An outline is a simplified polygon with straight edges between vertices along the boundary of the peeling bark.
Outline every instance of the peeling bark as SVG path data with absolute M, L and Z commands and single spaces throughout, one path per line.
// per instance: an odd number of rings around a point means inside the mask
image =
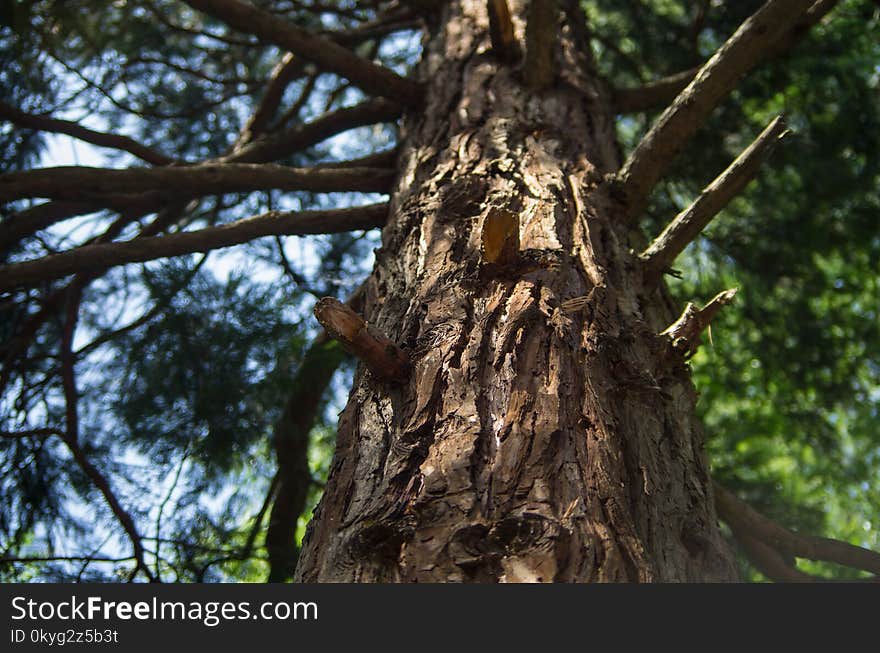
M 715 581 L 736 579 L 735 568 L 717 527 L 701 429 L 694 414 L 695 393 L 683 360 L 669 360 L 667 337 L 658 335 L 677 315 L 656 286 L 646 286 L 639 259 L 626 244 L 626 217 L 601 180 L 620 166 L 608 94 L 599 84 L 582 34 L 571 27 L 584 22 L 574 2 L 559 3 L 566 16 L 555 48 L 557 79 L 538 96 L 526 90 L 516 66 L 492 56 L 486 2 L 449 3 L 427 42 L 420 74 L 426 82 L 426 111 L 406 115 L 398 178 L 374 271 L 366 286 L 365 317 L 407 353 L 412 367 L 404 383 L 388 383 L 360 367 L 348 404 L 340 418 L 337 447 L 326 491 L 307 534 L 296 575 L 298 580 L 390 582 Z M 517 216 L 518 239 L 502 238 L 503 249 L 514 243 L 519 252 L 500 261 L 486 261 L 484 229 L 501 211 Z M 525 6 L 522 2 L 510 5 L 518 41 L 523 42 Z

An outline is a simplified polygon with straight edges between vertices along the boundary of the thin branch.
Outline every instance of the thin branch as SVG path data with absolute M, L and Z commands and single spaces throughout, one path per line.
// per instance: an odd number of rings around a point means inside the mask
M 78 396 L 75 377 L 75 366 L 76 360 L 73 350 L 73 343 L 82 297 L 82 291 L 78 290 L 68 295 L 63 326 L 61 331 L 60 356 L 62 386 L 65 399 L 65 426 L 64 441 L 75 444 L 79 442 Z
M 313 92 L 316 87 L 318 79 L 320 75 L 319 71 L 313 71 L 306 79 L 298 98 L 281 114 L 270 128 L 271 131 L 278 131 L 293 120 L 298 119 L 302 110 L 311 99 Z
M 100 204 L 84 202 L 71 202 L 51 201 L 45 202 L 11 215 L 0 223 L 0 252 L 5 251 L 15 245 L 23 239 L 66 219 L 95 212 L 102 208 Z
M 75 360 L 72 347 L 82 294 L 81 288 L 68 296 L 65 319 L 62 330 L 61 347 L 62 382 L 66 409 L 66 429 L 62 438 L 77 464 L 102 494 L 117 519 L 128 535 L 133 547 L 133 554 L 137 562 L 137 569 L 141 569 L 152 582 L 154 578 L 145 563 L 143 545 L 131 516 L 121 505 L 103 474 L 89 460 L 79 444 L 78 406 L 78 395 L 75 378 Z
M 190 443 L 188 443 L 182 455 L 174 475 L 172 482 L 159 506 L 155 522 L 156 540 L 156 545 L 155 576 L 157 581 L 161 581 L 160 557 L 161 551 L 161 530 L 163 513 L 177 488 L 182 474 L 183 469 L 189 454 L 189 449 Z
M 142 144 L 127 136 L 101 132 L 86 128 L 75 122 L 26 113 L 10 105 L 0 101 L 0 119 L 7 120 L 21 127 L 56 133 L 64 134 L 94 145 L 125 151 L 150 164 L 161 166 L 173 163 L 174 159 L 152 148 Z
M 247 560 L 251 555 L 258 535 L 262 528 L 263 520 L 271 505 L 276 495 L 279 482 L 279 476 L 277 472 L 273 477 L 267 490 L 263 503 L 254 518 L 254 521 L 239 555 L 241 560 Z
M 762 542 L 783 554 L 803 558 L 834 563 L 880 576 L 880 553 L 834 539 L 797 534 L 765 517 L 717 483 L 713 483 L 713 487 L 716 505 L 720 518 L 727 523 L 735 534 L 739 533 Z
M 353 47 L 371 39 L 379 39 L 395 32 L 409 30 L 415 30 L 421 28 L 421 20 L 409 13 L 398 16 L 389 17 L 372 22 L 363 24 L 348 30 L 326 32 L 321 35 L 345 47 Z
M 276 114 L 284 95 L 286 89 L 290 83 L 302 75 L 305 68 L 304 60 L 288 52 L 282 58 L 271 73 L 261 101 L 243 129 L 233 149 L 237 149 L 242 144 L 249 142 L 264 132 Z
M 400 117 L 402 109 L 398 104 L 382 99 L 372 99 L 357 105 L 341 109 L 325 114 L 311 122 L 293 127 L 279 133 L 274 133 L 259 140 L 250 143 L 224 159 L 229 162 L 249 163 L 276 160 L 307 148 L 342 132 L 358 127 L 383 122 L 391 122 Z
M 717 214 L 726 207 L 728 203 L 742 191 L 757 174 L 760 167 L 780 140 L 788 133 L 782 116 L 774 119 L 722 174 L 709 184 L 689 206 L 677 215 L 663 231 L 640 256 L 647 274 L 658 277 L 662 271 L 668 268 L 689 243 L 693 241 Z
M 181 282 L 177 283 L 169 293 L 158 301 L 140 317 L 119 328 L 102 334 L 76 351 L 77 360 L 83 358 L 102 345 L 122 335 L 138 328 L 146 324 L 163 311 L 167 309 L 176 295 L 191 282 L 208 258 L 206 253 Z
M 0 431 L 0 438 L 7 439 L 20 439 L 32 437 L 41 438 L 45 438 L 51 436 L 57 436 L 62 437 L 64 432 L 59 429 L 50 427 L 29 429 L 19 431 Z
M 416 105 L 422 99 L 422 88 L 418 83 L 400 76 L 388 69 L 365 60 L 329 39 L 311 34 L 269 13 L 237 0 L 185 0 L 190 6 L 221 20 L 234 29 L 256 35 L 259 39 L 273 43 L 286 49 L 298 56 L 311 61 L 326 70 L 337 74 L 348 79 L 369 94 L 392 98 L 408 105 Z
M 612 103 L 614 112 L 620 114 L 632 113 L 663 106 L 672 101 L 693 79 L 700 69 L 692 68 L 634 88 L 615 89 L 612 93 Z
M 292 191 L 299 190 L 318 192 L 388 192 L 393 179 L 393 171 L 382 169 L 315 170 L 270 164 L 223 163 L 176 167 L 113 169 L 73 166 L 52 167 L 0 175 L 0 203 L 31 197 L 42 197 L 65 200 L 97 200 L 104 196 L 153 191 L 165 197 L 191 197 L 202 195 L 243 192 L 272 189 Z
M 121 557 L 70 556 L 48 556 L 16 557 L 5 556 L 0 558 L 0 564 L 5 563 L 38 563 L 61 562 L 81 562 L 116 563 L 129 562 L 137 559 L 133 556 Z
M 397 147 L 377 152 L 355 159 L 340 161 L 333 161 L 316 164 L 314 168 L 342 168 L 361 167 L 392 168 L 396 167 L 396 163 L 399 152 Z
M 645 205 L 649 193 L 671 165 L 676 155 L 705 121 L 711 112 L 736 86 L 740 78 L 767 56 L 778 41 L 813 4 L 813 0 L 770 0 L 743 24 L 700 70 L 698 74 L 658 119 L 632 153 L 617 176 L 618 187 L 629 219 L 639 214 Z
M 133 556 L 137 562 L 137 569 L 143 572 L 151 582 L 155 580 L 154 576 L 147 566 L 144 557 L 144 550 L 141 537 L 131 516 L 123 507 L 113 492 L 107 479 L 91 462 L 77 443 L 66 439 L 64 440 L 78 465 L 101 493 L 117 520 L 122 526 L 128 536 L 133 548 Z
M 388 204 L 382 203 L 353 208 L 297 212 L 275 211 L 220 226 L 162 236 L 136 238 L 129 241 L 88 245 L 35 260 L 0 267 L 0 291 L 24 285 L 29 285 L 71 274 L 102 270 L 119 265 L 213 250 L 239 244 L 265 236 L 319 234 L 371 229 L 383 225 L 387 217 Z

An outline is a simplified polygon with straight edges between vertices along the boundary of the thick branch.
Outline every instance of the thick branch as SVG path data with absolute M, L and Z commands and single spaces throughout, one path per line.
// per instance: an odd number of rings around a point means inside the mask
M 739 544 L 750 561 L 757 569 L 769 579 L 775 582 L 814 582 L 821 579 L 801 571 L 794 566 L 778 551 L 760 540 L 743 533 L 734 533 L 734 537 Z
M 239 0 L 186 0 L 189 5 L 221 20 L 234 29 L 255 35 L 262 40 L 276 44 L 305 59 L 312 61 L 321 67 L 348 79 L 369 94 L 392 98 L 407 105 L 417 104 L 423 95 L 420 85 L 400 76 L 388 69 L 363 59 L 331 40 L 311 34 L 271 14 Z
M 671 165 L 676 155 L 705 121 L 714 107 L 734 89 L 740 78 L 768 55 L 775 44 L 812 5 L 813 0 L 770 0 L 742 25 L 702 68 L 694 79 L 658 119 L 633 152 L 617 176 L 628 217 L 632 218 L 642 210 L 649 193 Z
M 252 142 L 225 159 L 230 162 L 249 163 L 275 160 L 312 146 L 332 136 L 357 127 L 396 120 L 401 114 L 401 105 L 382 99 L 372 99 L 357 105 L 337 110 L 324 115 L 309 123 L 297 126 Z
M 270 164 L 224 163 L 177 167 L 113 169 L 73 166 L 56 167 L 9 173 L 0 177 L 0 203 L 30 197 L 41 197 L 65 200 L 95 200 L 105 195 L 117 196 L 121 194 L 154 191 L 165 197 L 192 197 L 202 195 L 269 190 L 301 190 L 317 192 L 353 191 L 368 192 L 387 192 L 393 179 L 393 171 L 385 169 L 328 169 L 314 170 Z
M 880 575 L 880 553 L 837 540 L 797 534 L 763 516 L 720 485 L 715 482 L 713 486 L 716 505 L 719 515 L 730 527 L 735 535 L 739 533 L 760 541 L 787 555 L 819 561 L 830 562 Z
M 220 226 L 163 236 L 141 237 L 124 242 L 93 244 L 34 260 L 0 267 L 0 291 L 60 277 L 71 274 L 104 269 L 123 264 L 213 250 L 246 242 L 261 237 L 275 235 L 298 235 L 341 232 L 374 228 L 383 225 L 387 215 L 388 205 L 383 203 L 354 208 L 319 211 L 288 212 L 275 211 Z
M 165 155 L 126 136 L 106 133 L 89 129 L 75 122 L 26 113 L 12 106 L 0 101 L 0 119 L 5 119 L 21 127 L 50 132 L 65 134 L 86 142 L 103 147 L 111 148 L 125 151 L 148 163 L 161 166 L 173 163 L 174 159 Z
M 321 334 L 305 353 L 296 375 L 282 415 L 276 427 L 273 442 L 277 458 L 279 483 L 268 526 L 265 543 L 270 565 L 268 582 L 285 582 L 293 577 L 298 554 L 295 538 L 297 520 L 304 510 L 311 479 L 307 456 L 310 432 L 321 410 L 321 401 L 333 375 L 344 358 L 344 353 L 339 345 Z
M 523 66 L 523 77 L 526 85 L 534 91 L 539 91 L 552 84 L 556 74 L 556 68 L 554 60 L 554 53 L 557 36 L 558 15 L 556 0 L 530 0 L 528 9 L 525 36 L 525 56 Z
M 777 116 L 721 175 L 705 188 L 693 203 L 676 216 L 658 237 L 641 255 L 647 274 L 657 276 L 672 264 L 675 259 L 684 249 L 732 199 L 738 195 L 756 175 L 761 165 L 772 151 L 774 147 L 787 133 L 785 121 Z
M 410 370 L 409 356 L 386 336 L 364 321 L 363 318 L 346 305 L 331 297 L 325 297 L 316 304 L 314 313 L 318 321 L 333 339 L 338 340 L 346 350 L 364 363 L 376 377 L 386 380 L 399 382 L 405 380 Z

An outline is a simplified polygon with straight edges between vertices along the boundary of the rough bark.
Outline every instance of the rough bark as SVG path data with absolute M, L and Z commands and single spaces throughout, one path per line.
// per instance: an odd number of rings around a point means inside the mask
M 626 245 L 626 216 L 601 180 L 620 166 L 608 95 L 594 75 L 575 2 L 559 2 L 565 16 L 556 47 L 559 72 L 553 85 L 539 94 L 526 90 L 517 63 L 501 60 L 491 51 L 486 3 L 466 1 L 448 4 L 426 44 L 420 75 L 426 82 L 426 111 L 405 116 L 399 175 L 374 272 L 367 283 L 365 314 L 371 324 L 407 351 L 412 367 L 404 383 L 382 381 L 361 367 L 339 425 L 337 449 L 326 490 L 303 545 L 296 577 L 303 581 L 712 581 L 736 579 L 736 572 L 717 527 L 700 426 L 694 415 L 695 393 L 683 360 L 670 353 L 668 337 L 658 335 L 678 313 L 664 302 L 662 289 L 645 286 L 638 257 Z M 518 41 L 523 43 L 525 6 L 510 4 Z

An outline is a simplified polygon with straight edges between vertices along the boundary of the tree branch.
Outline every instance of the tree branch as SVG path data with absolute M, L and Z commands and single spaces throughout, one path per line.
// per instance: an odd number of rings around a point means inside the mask
M 31 437 L 44 438 L 51 436 L 63 436 L 63 433 L 60 429 L 49 427 L 41 428 L 28 429 L 20 431 L 0 431 L 0 438 L 7 439 L 19 439 Z
M 384 99 L 372 99 L 356 105 L 337 110 L 323 115 L 312 122 L 297 126 L 252 142 L 222 160 L 229 162 L 247 163 L 273 161 L 312 146 L 335 135 L 357 127 L 396 120 L 401 114 L 402 109 L 399 105 Z
M 722 307 L 731 303 L 737 292 L 736 287 L 719 293 L 708 302 L 702 309 L 698 309 L 694 304 L 689 302 L 679 318 L 659 335 L 668 337 L 674 349 L 678 350 L 687 356 L 693 355 L 699 347 L 702 332 L 708 327 L 712 320 Z
M 556 74 L 556 65 L 554 59 L 554 52 L 557 38 L 558 14 L 556 0 L 530 0 L 527 12 L 525 36 L 525 56 L 523 64 L 523 78 L 528 87 L 537 92 L 552 84 Z
M 631 219 L 642 211 L 649 193 L 671 165 L 676 155 L 704 122 L 715 106 L 733 90 L 741 77 L 765 58 L 780 38 L 791 29 L 792 23 L 810 9 L 814 0 L 770 0 L 743 24 L 700 70 L 694 79 L 657 120 L 632 153 L 616 177 L 626 209 L 626 218 Z
M 120 563 L 136 560 L 133 556 L 121 557 L 76 556 L 43 556 L 21 557 L 13 557 L 5 556 L 0 559 L 0 563 L 38 563 L 61 562 L 85 562 L 83 561 L 102 563 Z
M 519 45 L 516 41 L 512 19 L 506 0 L 487 0 L 487 10 L 489 19 L 490 37 L 493 52 L 501 59 L 509 61 L 514 60 L 519 54 Z
M 370 229 L 383 225 L 387 216 L 388 205 L 383 203 L 346 209 L 295 212 L 275 211 L 220 226 L 162 236 L 140 237 L 124 242 L 96 243 L 34 260 L 0 267 L 0 291 L 31 284 L 71 274 L 100 270 L 119 265 L 212 250 L 239 244 L 265 236 L 318 234 Z
M 75 122 L 26 113 L 12 106 L 0 101 L 0 119 L 5 119 L 21 127 L 50 132 L 64 134 L 95 145 L 125 151 L 148 163 L 159 166 L 167 165 L 173 163 L 174 159 L 161 153 L 126 136 L 101 132 L 86 128 Z
M 273 443 L 278 464 L 278 488 L 271 514 L 265 542 L 270 564 L 268 582 L 285 582 L 293 577 L 298 555 L 295 537 L 297 520 L 304 510 L 311 479 L 308 463 L 309 435 L 319 415 L 322 398 L 336 370 L 344 358 L 344 351 L 322 333 L 305 353 L 296 375 L 281 417 L 275 429 Z
M 132 517 L 123 507 L 113 492 L 108 481 L 86 456 L 79 445 L 65 438 L 64 440 L 78 465 L 101 493 L 117 520 L 121 524 L 133 546 L 133 556 L 137 562 L 137 568 L 144 573 L 151 582 L 155 580 L 145 561 L 143 544 Z
M 692 68 L 634 88 L 616 89 L 612 91 L 612 103 L 614 112 L 620 114 L 633 113 L 665 105 L 672 101 L 693 79 L 700 69 Z
M 81 288 L 77 288 L 68 298 L 62 330 L 60 355 L 62 368 L 61 373 L 65 402 L 66 428 L 62 438 L 77 464 L 102 494 L 111 510 L 127 534 L 133 546 L 133 555 L 138 563 L 135 572 L 142 570 L 150 581 L 155 580 L 145 562 L 143 545 L 131 515 L 124 509 L 112 490 L 106 478 L 91 462 L 85 454 L 79 442 L 78 407 L 78 395 L 75 379 L 75 358 L 72 348 L 82 294 Z
M 802 535 L 795 533 L 765 517 L 717 483 L 713 483 L 716 506 L 720 518 L 728 524 L 736 536 L 742 535 L 759 541 L 783 554 L 819 561 L 831 562 L 855 569 L 880 575 L 880 553 L 834 539 Z
M 362 317 L 346 305 L 331 297 L 325 297 L 316 304 L 314 311 L 316 319 L 327 331 L 330 337 L 340 342 L 345 349 L 364 363 L 376 377 L 386 380 L 400 382 L 406 379 L 410 369 L 410 363 L 408 355 L 386 336 L 364 321 Z
M 785 557 L 772 547 L 758 539 L 749 536 L 743 533 L 734 533 L 734 539 L 739 543 L 749 560 L 761 573 L 774 582 L 814 582 L 820 579 L 799 570 L 788 561 Z
M 284 95 L 285 91 L 289 84 L 303 74 L 306 61 L 288 52 L 282 58 L 272 71 L 263 96 L 259 104 L 242 130 L 233 149 L 237 149 L 241 145 L 249 142 L 264 132 L 276 114 Z
M 42 203 L 9 216 L 0 223 L 0 252 L 6 251 L 26 237 L 32 235 L 61 221 L 74 217 L 98 211 L 102 208 L 99 203 L 50 201 Z
M 305 59 L 312 61 L 329 72 L 333 72 L 348 79 L 367 93 L 394 99 L 413 106 L 422 100 L 422 87 L 417 83 L 402 77 L 390 70 L 363 59 L 331 40 L 311 34 L 269 13 L 238 0 L 186 0 L 187 4 L 224 22 L 234 29 L 253 34 L 262 40 L 276 44 Z
M 54 167 L 0 175 L 0 203 L 31 197 L 42 197 L 65 200 L 97 200 L 103 196 L 154 191 L 164 197 L 184 197 L 274 189 L 291 191 L 300 190 L 319 192 L 388 192 L 395 172 L 387 169 L 325 169 L 317 170 L 269 164 L 231 163 L 211 164 L 178 167 L 111 169 L 75 166 Z
M 699 71 L 698 66 L 637 87 L 612 90 L 612 102 L 615 113 L 625 114 L 643 111 L 667 105 L 689 84 Z M 816 24 L 838 4 L 840 0 L 818 0 L 807 12 L 788 32 L 785 36 L 772 46 L 766 59 L 781 55 L 795 45 L 804 33 Z
M 647 249 L 640 254 L 647 276 L 658 278 L 663 271 L 668 268 L 689 243 L 693 241 L 717 214 L 726 207 L 728 203 L 742 191 L 756 175 L 761 165 L 767 158 L 777 143 L 788 133 L 782 116 L 774 119 L 725 171 L 703 190 L 701 194 L 685 209 L 677 215 Z

